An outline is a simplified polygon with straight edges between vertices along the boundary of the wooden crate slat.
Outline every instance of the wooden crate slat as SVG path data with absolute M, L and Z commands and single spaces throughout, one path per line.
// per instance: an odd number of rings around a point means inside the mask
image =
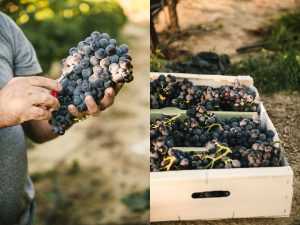
M 223 85 L 229 85 L 233 83 L 235 79 L 238 79 L 241 83 L 242 84 L 250 87 L 253 86 L 253 80 L 251 76 L 245 75 L 232 76 L 228 75 L 213 75 L 195 74 L 175 73 L 154 72 L 150 72 L 150 79 L 155 80 L 153 79 L 157 79 L 159 75 L 166 75 L 170 74 L 176 77 L 178 79 L 176 80 L 181 80 L 185 78 L 187 78 L 191 81 L 196 85 L 205 85 L 209 86 L 216 87 Z
M 155 195 L 159 192 L 161 194 L 159 198 L 151 198 L 151 221 L 186 220 L 205 219 L 215 219 L 253 217 L 275 217 L 288 216 L 290 212 L 291 208 L 293 174 L 290 167 L 277 167 L 275 168 L 228 169 L 203 170 L 162 172 L 163 174 L 157 179 L 153 179 L 153 176 L 158 176 L 154 173 L 151 174 L 150 185 L 150 196 Z M 218 198 L 196 199 L 191 198 L 192 193 L 207 191 L 221 191 L 230 191 L 230 197 Z M 173 174 L 176 173 L 176 180 Z
M 182 110 L 178 108 L 172 107 L 164 107 L 166 108 L 158 109 L 151 109 L 150 112 L 150 117 L 152 122 L 158 114 L 171 115 L 177 115 L 181 114 L 180 118 L 186 118 L 186 110 Z M 213 113 L 217 116 L 221 118 L 230 118 L 234 117 L 251 118 L 254 116 L 252 115 L 257 115 L 257 112 L 244 112 L 226 111 L 209 111 Z
M 205 152 L 207 151 L 205 147 L 174 147 L 174 149 L 176 149 L 186 152 L 192 152 L 190 151 L 199 152 Z

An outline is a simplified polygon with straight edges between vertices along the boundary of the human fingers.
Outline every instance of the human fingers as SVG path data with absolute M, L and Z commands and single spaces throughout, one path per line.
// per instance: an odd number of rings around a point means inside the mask
M 47 120 L 51 119 L 52 115 L 50 111 L 51 110 L 47 110 L 40 107 L 37 107 L 33 106 L 35 107 L 30 107 L 28 110 L 28 115 L 30 115 L 30 120 Z
M 31 103 L 36 106 L 40 106 L 38 105 L 44 106 L 55 109 L 59 109 L 60 105 L 58 99 L 52 96 L 48 93 L 49 94 L 43 93 L 38 94 L 40 95 L 34 95 L 30 96 Z
M 30 84 L 34 86 L 43 87 L 49 89 L 49 90 L 60 91 L 62 90 L 62 85 L 55 80 L 53 80 L 48 78 L 37 76 L 27 77 L 29 84 Z
M 124 85 L 124 83 L 117 83 L 114 88 L 115 94 L 116 96 L 118 94 L 121 89 Z
M 38 95 L 42 93 L 47 94 L 51 93 L 50 92 L 48 89 L 41 87 L 36 86 L 32 86 L 32 88 L 30 88 L 29 93 L 30 94 Z
M 72 104 L 68 106 L 68 111 L 75 117 L 81 117 L 85 116 L 89 114 L 88 111 L 80 112 L 78 110 L 75 105 Z
M 115 93 L 113 89 L 114 88 L 107 88 L 105 91 L 103 99 L 100 101 L 99 106 L 100 110 L 104 110 L 113 104 L 115 95 Z
M 85 98 L 85 102 L 88 109 L 89 114 L 93 116 L 100 116 L 100 112 L 101 112 L 93 97 L 92 96 L 88 96 Z

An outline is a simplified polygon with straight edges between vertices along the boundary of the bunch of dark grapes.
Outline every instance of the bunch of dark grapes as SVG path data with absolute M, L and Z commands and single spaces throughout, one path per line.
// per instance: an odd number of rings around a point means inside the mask
M 151 138 L 154 138 L 163 136 L 167 139 L 172 140 L 173 146 L 188 147 L 203 147 L 209 141 L 216 140 L 223 143 L 227 143 L 231 147 L 242 145 L 249 148 L 256 142 L 261 143 L 266 141 L 271 142 L 273 141 L 274 133 L 272 130 L 268 130 L 262 125 L 260 120 L 257 115 L 252 118 L 229 118 L 223 119 L 218 117 L 212 113 L 207 111 L 203 106 L 197 106 L 187 110 L 188 117 L 182 120 L 178 118 L 172 120 L 166 124 L 161 121 L 169 121 L 172 116 L 167 116 L 161 115 L 152 125 L 150 130 Z
M 168 147 L 164 139 L 159 141 L 153 142 L 150 152 L 150 171 L 156 172 L 161 171 L 196 169 L 206 169 L 239 168 L 262 167 L 276 167 L 280 166 L 281 152 L 279 148 L 270 143 L 265 143 L 261 144 L 255 143 L 252 147 L 248 149 L 242 146 L 238 146 L 233 148 L 228 147 L 227 143 L 209 142 L 206 145 L 206 151 L 193 151 L 185 152 L 174 148 Z
M 188 79 L 184 79 L 181 81 L 176 81 L 176 77 L 169 75 L 165 76 L 161 75 L 157 79 L 150 83 L 150 96 L 151 108 L 156 109 L 170 106 L 177 107 L 181 109 L 186 109 L 190 106 L 196 104 L 200 98 L 202 94 L 200 89 L 195 87 L 192 82 L 188 81 Z
M 240 84 L 239 80 L 235 80 L 232 85 L 225 85 L 215 88 L 209 87 L 205 87 L 203 91 L 203 96 L 202 94 L 201 101 L 197 103 L 200 105 L 205 106 L 206 109 L 212 111 L 216 111 L 220 110 L 225 111 L 231 111 L 254 112 L 258 112 L 260 111 L 259 107 L 260 99 L 256 94 L 255 91 L 250 88 Z
M 203 106 L 210 111 L 216 111 L 220 110 L 225 111 L 233 111 L 258 112 L 260 111 L 259 106 L 260 100 L 255 91 L 250 88 L 240 84 L 239 80 L 235 80 L 232 85 L 225 85 L 215 88 L 207 86 L 196 86 L 187 79 L 183 79 L 183 81 L 176 81 L 176 77 L 169 75 L 165 76 L 161 75 L 158 78 L 150 83 L 151 107 L 155 109 L 166 107 L 176 107 L 182 109 L 188 109 L 192 106 L 198 105 Z
M 107 33 L 101 33 L 94 31 L 91 36 L 86 38 L 84 41 L 80 41 L 77 46 L 70 49 L 68 58 L 62 60 L 62 66 L 63 74 L 69 74 L 61 82 L 63 89 L 62 91 L 58 93 L 58 99 L 60 103 L 60 109 L 52 111 L 53 118 L 49 122 L 52 126 L 55 133 L 63 135 L 66 129 L 70 127 L 75 122 L 75 118 L 68 112 L 68 107 L 70 104 L 74 104 L 80 112 L 88 109 L 84 101 L 87 96 L 92 96 L 97 103 L 103 98 L 105 89 L 110 87 L 114 87 L 116 83 L 120 83 L 131 82 L 133 79 L 132 70 L 131 57 L 128 53 L 128 46 L 123 44 L 118 47 L 116 39 L 111 39 Z
M 275 166 L 279 166 L 280 158 L 280 149 L 274 146 L 273 139 L 275 134 L 272 130 L 268 130 L 262 125 L 258 116 L 253 116 L 253 119 L 243 118 L 238 118 L 222 119 L 209 112 L 202 106 L 193 106 L 187 112 L 188 117 L 183 120 L 176 116 L 170 116 L 160 115 L 155 121 L 151 122 L 150 135 L 151 144 L 150 151 L 151 170 L 155 171 L 159 170 L 184 169 L 184 165 L 189 169 L 213 168 L 227 168 L 250 167 Z M 178 150 L 174 150 L 174 147 L 203 147 L 205 146 L 208 152 L 197 154 L 196 158 L 192 158 L 194 153 L 189 153 Z M 225 152 L 217 151 L 220 146 L 231 148 L 226 154 L 212 163 L 213 160 Z

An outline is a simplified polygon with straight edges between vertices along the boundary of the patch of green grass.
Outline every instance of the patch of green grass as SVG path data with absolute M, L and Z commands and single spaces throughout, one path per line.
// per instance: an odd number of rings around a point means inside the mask
M 43 176 L 44 175 L 40 172 L 34 172 L 30 174 L 30 177 L 33 182 L 37 182 L 40 181 Z
M 98 186 L 102 184 L 104 182 L 99 178 L 93 178 L 90 182 L 91 185 L 94 186 Z
M 250 54 L 244 59 L 239 62 L 232 64 L 226 72 L 227 74 L 240 75 L 249 75 L 253 77 L 255 85 L 261 93 L 273 93 L 280 90 L 284 90 L 291 91 L 298 90 L 300 86 L 300 52 L 297 51 L 293 52 L 282 52 L 263 52 L 254 54 Z
M 150 206 L 150 191 L 148 188 L 147 190 L 140 192 L 134 192 L 129 194 L 129 195 L 122 199 L 122 202 L 133 212 L 142 212 L 148 210 Z
M 160 49 L 158 49 L 154 52 L 156 53 L 151 53 L 150 58 L 150 71 L 153 72 L 161 72 L 165 70 L 165 67 L 167 63 L 167 59 L 166 61 L 165 58 Z
M 275 46 L 272 46 L 275 48 L 281 50 L 289 50 L 292 48 L 290 47 L 300 46 L 299 35 L 300 37 L 300 11 L 291 11 L 284 14 L 278 18 L 273 20 L 272 22 L 263 29 L 262 34 L 265 39 L 269 41 L 272 41 Z
M 78 160 L 74 160 L 73 159 L 72 164 L 70 168 L 69 172 L 74 175 L 75 174 L 79 173 L 80 169 L 80 164 Z
M 299 90 L 300 86 L 300 11 L 284 13 L 281 17 L 274 20 L 262 30 L 261 34 L 264 41 L 271 43 L 267 50 L 263 50 L 257 53 L 252 53 L 247 55 L 240 61 L 232 64 L 226 72 L 226 74 L 241 75 L 250 75 L 254 78 L 254 82 L 259 91 L 265 93 L 272 93 L 281 90 L 292 91 Z

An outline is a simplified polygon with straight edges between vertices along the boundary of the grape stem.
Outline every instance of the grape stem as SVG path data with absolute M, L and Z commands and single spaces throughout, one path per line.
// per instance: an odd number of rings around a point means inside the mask
M 198 153 L 196 154 L 194 154 L 193 157 L 200 157 L 198 158 L 203 159 L 203 155 Z
M 163 125 L 167 125 L 171 123 L 170 122 L 174 121 L 175 119 L 181 116 L 181 114 L 177 114 L 179 115 L 174 116 L 168 120 L 164 121 L 163 120 Z M 155 129 L 159 127 L 161 125 L 152 125 L 152 128 L 156 128 Z
M 83 121 L 89 118 L 89 115 L 86 115 L 81 117 L 75 118 L 74 117 L 74 121 L 78 122 Z
M 223 128 L 221 124 L 217 123 L 213 123 L 213 124 L 203 127 L 204 128 L 208 128 L 208 130 L 209 132 L 211 128 L 215 126 L 219 126 L 219 127 L 222 131 Z
M 214 163 L 225 156 L 230 153 L 232 153 L 232 151 L 229 147 L 225 146 L 224 146 L 220 144 L 216 141 L 214 141 L 216 146 L 219 149 L 216 152 L 216 154 L 218 154 L 223 150 L 225 150 L 225 152 L 220 155 L 219 156 L 214 158 L 210 156 L 207 156 L 207 158 L 211 158 L 212 160 L 206 167 L 206 169 L 212 169 L 214 165 Z
M 169 161 L 169 163 L 163 167 L 162 166 L 161 170 L 166 169 L 168 171 L 169 171 L 171 167 L 176 160 L 177 158 L 174 156 L 169 156 L 167 157 L 162 161 L 170 160 Z
M 165 97 L 160 94 L 159 93 L 159 97 L 161 100 L 165 100 L 167 98 Z
M 226 164 L 228 164 L 232 162 L 232 159 L 227 159 L 222 161 Z
M 181 114 L 177 114 L 179 115 L 174 116 L 165 122 L 165 124 L 168 124 L 173 121 L 177 118 L 180 117 Z
M 211 117 L 207 115 L 204 115 L 204 118 L 210 119 Z

